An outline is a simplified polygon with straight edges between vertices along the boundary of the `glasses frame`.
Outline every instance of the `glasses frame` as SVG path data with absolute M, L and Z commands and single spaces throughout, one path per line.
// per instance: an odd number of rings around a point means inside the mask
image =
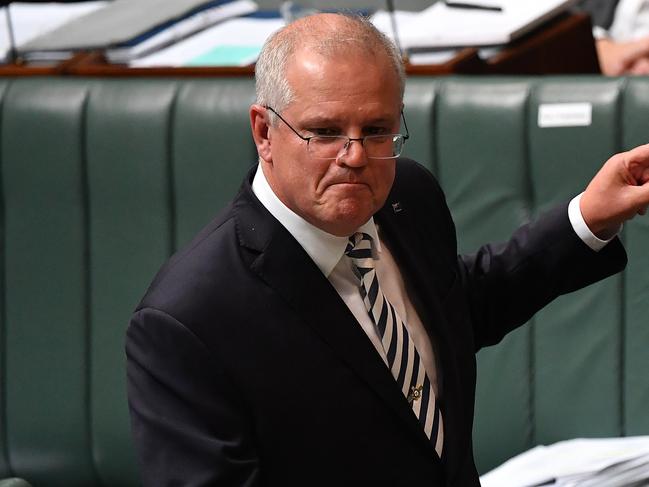
M 294 134 L 307 143 L 307 152 L 311 139 L 317 138 L 337 138 L 342 139 L 346 138 L 347 142 L 343 146 L 341 152 L 343 155 L 347 153 L 349 147 L 353 141 L 360 141 L 362 148 L 366 150 L 364 142 L 367 137 L 377 137 L 374 135 L 365 136 L 357 138 L 354 138 L 342 135 L 338 136 L 321 136 L 317 135 L 311 136 L 303 136 L 290 124 L 273 108 L 265 104 L 264 108 L 273 112 Z M 405 116 L 403 110 L 400 111 L 401 117 L 406 133 L 404 134 L 399 133 L 395 134 L 386 134 L 380 136 L 401 136 L 403 139 L 403 144 L 410 138 Z M 399 158 L 400 154 L 399 155 L 387 157 L 374 157 L 366 156 L 370 159 L 386 160 Z M 334 160 L 341 156 L 341 153 L 335 157 L 318 158 L 318 159 L 329 160 Z

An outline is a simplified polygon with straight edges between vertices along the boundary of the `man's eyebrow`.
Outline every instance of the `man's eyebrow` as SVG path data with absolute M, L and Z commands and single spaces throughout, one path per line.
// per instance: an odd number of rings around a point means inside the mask
M 339 118 L 317 115 L 312 117 L 307 117 L 299 123 L 304 127 L 331 126 L 345 125 Z M 363 121 L 363 126 L 369 126 L 389 124 L 393 124 L 393 117 L 385 115 L 373 118 Z
M 336 125 L 340 123 L 340 121 L 333 117 L 321 116 L 317 115 L 312 117 L 307 117 L 299 123 L 303 126 L 308 127 L 325 126 Z

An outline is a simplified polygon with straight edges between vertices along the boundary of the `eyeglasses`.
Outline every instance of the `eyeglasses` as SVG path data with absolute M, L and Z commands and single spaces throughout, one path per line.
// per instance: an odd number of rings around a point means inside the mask
M 359 141 L 363 147 L 367 158 L 376 159 L 393 159 L 400 156 L 405 142 L 409 137 L 409 133 L 403 112 L 402 110 L 401 114 L 406 134 L 392 134 L 370 135 L 357 138 L 353 138 L 342 135 L 319 135 L 304 137 L 295 129 L 275 110 L 269 106 L 265 106 L 266 109 L 272 111 L 283 122 L 301 139 L 307 142 L 307 150 L 312 157 L 320 159 L 336 159 L 345 155 L 349 147 L 353 141 Z

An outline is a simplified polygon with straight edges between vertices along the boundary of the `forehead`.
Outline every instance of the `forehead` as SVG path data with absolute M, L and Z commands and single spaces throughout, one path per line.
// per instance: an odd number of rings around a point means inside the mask
M 323 54 L 304 48 L 295 52 L 287 65 L 286 76 L 293 95 L 292 107 L 296 107 L 302 112 L 343 109 L 347 112 L 351 110 L 359 111 L 381 109 L 398 116 L 401 105 L 401 97 L 398 76 L 385 53 L 377 54 L 354 50 Z

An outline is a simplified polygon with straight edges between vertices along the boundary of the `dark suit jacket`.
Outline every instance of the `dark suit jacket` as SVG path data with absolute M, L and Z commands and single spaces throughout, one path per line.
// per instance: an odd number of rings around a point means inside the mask
M 606 29 L 610 28 L 615 17 L 615 13 L 619 0 L 580 0 L 577 4 L 577 9 L 585 11 L 591 15 L 593 25 L 596 25 Z
M 621 270 L 625 263 L 625 252 L 617 240 L 598 253 L 591 251 L 572 231 L 565 206 L 520 229 L 508 244 L 483 247 L 475 256 L 457 259 L 455 229 L 442 193 L 433 177 L 415 162 L 400 159 L 391 195 L 375 218 L 409 286 L 409 294 L 428 331 L 437 353 L 445 434 L 444 454 L 440 461 L 387 368 L 338 294 L 295 240 L 258 201 L 250 189 L 251 174 L 232 204 L 161 270 L 134 314 L 127 336 L 129 396 L 133 430 L 146 486 L 405 486 L 478 485 L 471 440 L 476 373 L 475 353 L 480 347 L 497 342 L 553 298 Z

